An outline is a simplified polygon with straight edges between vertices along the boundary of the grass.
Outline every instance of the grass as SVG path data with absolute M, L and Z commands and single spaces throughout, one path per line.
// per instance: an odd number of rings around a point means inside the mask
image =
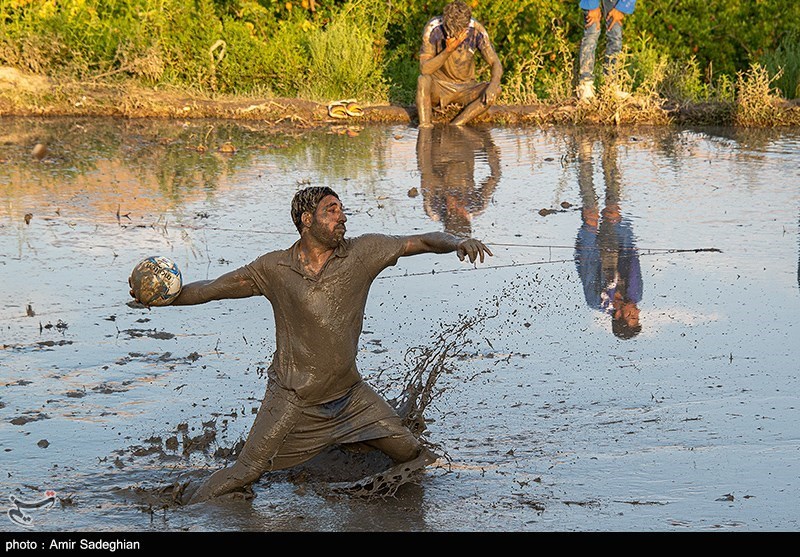
M 780 93 L 772 84 L 781 77 L 781 72 L 771 77 L 766 68 L 755 62 L 747 71 L 739 73 L 737 77 L 734 119 L 735 124 L 744 127 L 766 127 L 790 124 L 776 102 L 780 100 Z
M 778 76 L 775 80 L 775 85 L 782 93 L 785 98 L 789 99 L 800 98 L 800 41 L 797 34 L 790 34 L 783 39 L 777 49 L 762 56 L 761 63 L 771 75 Z
M 370 28 L 365 15 L 360 13 L 348 13 L 344 12 L 334 19 L 326 27 L 313 30 L 308 37 L 308 65 L 307 78 L 299 90 L 301 96 L 314 100 L 324 100 L 350 98 L 356 98 L 369 101 L 382 100 L 387 96 L 388 86 L 383 76 L 382 68 L 376 58 L 373 46 L 377 39 Z

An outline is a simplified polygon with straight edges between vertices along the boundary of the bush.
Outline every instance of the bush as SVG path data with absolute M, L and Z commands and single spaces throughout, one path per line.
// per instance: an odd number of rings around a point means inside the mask
M 771 85 L 779 76 L 770 77 L 769 73 L 766 68 L 757 63 L 753 63 L 747 71 L 737 73 L 736 92 L 736 105 L 734 119 L 736 124 L 744 126 L 773 126 L 780 123 L 781 114 L 774 102 L 778 97 L 776 89 Z
M 381 62 L 375 55 L 375 47 L 380 45 L 385 28 L 378 27 L 379 35 L 374 32 L 372 23 L 361 8 L 342 9 L 324 28 L 317 28 L 310 31 L 308 39 L 308 50 L 309 64 L 307 78 L 300 91 L 301 96 L 314 100 L 322 100 L 350 98 L 357 98 L 365 100 L 385 100 L 388 87 L 383 77 Z
M 317 100 L 331 100 L 344 97 L 412 103 L 415 95 L 421 32 L 428 19 L 440 13 L 447 0 L 187 0 L 0 0 L 0 63 L 42 75 L 87 80 L 133 78 L 147 85 L 166 83 L 207 92 L 301 96 Z M 645 96 L 660 95 L 684 102 L 730 99 L 738 74 L 757 61 L 775 80 L 774 84 L 786 98 L 800 97 L 800 3 L 793 0 L 734 2 L 727 0 L 684 0 L 678 10 L 670 0 L 639 2 L 635 13 L 625 19 L 625 45 L 633 90 Z M 537 99 L 566 100 L 572 95 L 576 59 L 583 28 L 582 13 L 575 0 L 468 0 L 475 18 L 485 25 L 505 69 L 500 102 L 529 103 Z M 479 79 L 488 78 L 488 66 L 478 63 Z
M 777 77 L 775 84 L 786 99 L 800 98 L 800 40 L 797 33 L 792 33 L 783 39 L 777 49 L 762 56 L 761 62 L 771 75 Z

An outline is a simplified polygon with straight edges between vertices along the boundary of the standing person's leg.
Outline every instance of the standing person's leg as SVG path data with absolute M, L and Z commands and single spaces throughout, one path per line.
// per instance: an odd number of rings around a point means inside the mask
M 608 79 L 611 86 L 611 90 L 615 98 L 619 100 L 623 100 L 629 97 L 630 93 L 624 91 L 621 85 L 618 73 L 620 69 L 620 59 L 619 54 L 621 53 L 623 44 L 623 22 L 619 22 L 610 28 L 606 19 L 606 42 L 604 60 L 604 78 Z M 617 3 L 611 0 L 603 0 L 604 19 L 608 13 Z
M 613 72 L 617 63 L 618 56 L 622 49 L 623 23 L 621 22 L 617 24 L 612 28 L 608 28 L 608 21 L 606 21 L 606 43 L 604 61 L 604 67 L 607 72 Z M 603 0 L 603 17 L 606 18 L 608 13 L 617 3 L 611 0 Z
M 594 83 L 595 54 L 601 31 L 601 24 L 595 23 L 584 27 L 584 33 L 581 41 L 579 55 L 579 71 L 578 96 L 579 100 L 590 100 L 594 95 Z M 588 23 L 588 11 L 584 9 L 584 24 Z

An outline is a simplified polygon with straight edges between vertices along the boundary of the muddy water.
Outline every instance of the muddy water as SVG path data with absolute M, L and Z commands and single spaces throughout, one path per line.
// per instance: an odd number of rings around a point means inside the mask
M 722 129 L 619 129 L 611 133 L 567 128 L 435 130 L 427 137 L 406 126 L 272 133 L 252 123 L 2 119 L 0 125 L 0 443 L 2 462 L 0 531 L 705 531 L 795 531 L 799 528 L 800 436 L 798 432 L 800 136 L 787 132 L 754 133 Z M 389 398 L 398 396 L 407 372 L 427 354 L 441 367 L 424 437 L 444 458 L 390 498 L 361 498 L 330 491 L 336 466 L 265 475 L 254 487 L 255 499 L 166 508 L 146 496 L 181 478 L 204 474 L 222 464 L 247 432 L 264 391 L 266 367 L 275 343 L 269 302 L 255 298 L 149 311 L 128 306 L 127 275 L 138 260 L 156 253 L 174 258 L 188 281 L 213 277 L 296 240 L 288 209 L 293 191 L 305 184 L 333 186 L 347 205 L 349 234 L 375 231 L 402 234 L 444 229 L 485 239 L 496 255 L 482 265 L 461 264 L 454 255 L 407 257 L 378 277 L 369 298 L 359 363 L 363 375 Z M 639 314 L 639 326 L 616 333 L 608 309 L 618 291 Z M 10 498 L 31 503 L 45 500 L 55 490 L 53 503 L 24 511 L 24 526 Z M 348 454 L 331 456 L 346 471 Z

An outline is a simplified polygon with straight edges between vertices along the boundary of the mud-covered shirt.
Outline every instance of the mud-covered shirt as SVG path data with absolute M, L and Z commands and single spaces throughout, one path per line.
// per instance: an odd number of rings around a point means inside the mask
M 496 57 L 488 35 L 483 25 L 472 18 L 468 27 L 468 33 L 466 38 L 449 57 L 441 67 L 432 74 L 433 78 L 441 81 L 462 83 L 475 81 L 475 52 L 479 50 L 486 61 L 492 60 Z M 446 36 L 442 17 L 438 16 L 428 21 L 423 31 L 422 42 L 419 55 L 421 59 L 431 59 L 446 49 Z
M 398 236 L 368 234 L 351 239 L 342 240 L 317 277 L 308 275 L 299 263 L 299 240 L 288 249 L 266 253 L 242 268 L 241 272 L 252 280 L 260 293 L 270 301 L 273 309 L 276 331 L 276 350 L 267 375 L 283 388 L 292 391 L 306 404 L 324 403 L 340 397 L 361 379 L 355 363 L 369 289 L 373 281 L 382 270 L 395 264 L 403 252 L 405 240 Z

